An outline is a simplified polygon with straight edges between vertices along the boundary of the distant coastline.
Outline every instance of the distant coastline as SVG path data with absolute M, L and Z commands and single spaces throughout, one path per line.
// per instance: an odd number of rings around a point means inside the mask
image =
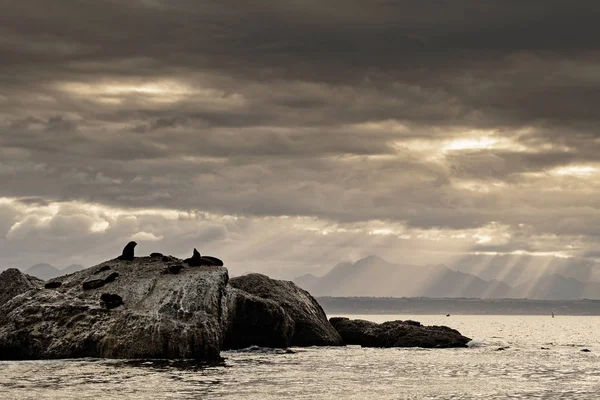
M 433 315 L 437 314 L 499 315 L 549 315 L 553 313 L 557 316 L 564 315 L 587 316 L 600 316 L 600 300 L 542 300 L 520 299 L 486 299 L 464 298 L 428 298 L 424 297 L 406 298 L 380 297 L 330 297 L 326 296 L 316 298 L 327 314 L 414 314 Z

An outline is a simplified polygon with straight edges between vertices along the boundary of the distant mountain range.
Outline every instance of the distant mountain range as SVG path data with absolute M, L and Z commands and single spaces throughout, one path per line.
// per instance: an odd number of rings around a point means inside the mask
M 40 279 L 47 280 L 61 276 L 73 273 L 78 271 L 84 269 L 84 267 L 80 265 L 75 264 L 62 268 L 58 268 L 46 263 L 40 263 L 42 264 L 37 264 L 26 269 L 23 272 L 29 275 L 36 277 Z
M 511 285 L 500 279 L 486 279 L 473 273 L 467 272 L 468 268 L 464 267 L 462 271 L 457 270 L 441 265 L 420 266 L 391 263 L 377 256 L 369 256 L 354 263 L 346 262 L 338 264 L 322 277 L 307 274 L 294 279 L 295 283 L 317 296 L 353 297 L 358 296 L 388 297 L 479 298 L 497 299 L 502 298 L 523 298 L 553 300 L 600 299 L 600 282 L 583 282 L 573 277 L 568 277 L 555 272 L 561 268 L 546 269 L 541 275 L 539 270 L 530 271 L 519 268 L 516 273 L 503 276 L 512 276 Z M 492 274 L 490 269 L 482 269 L 484 277 L 501 276 Z M 589 277 L 597 272 L 588 270 L 583 273 Z M 523 275 L 530 279 L 521 279 Z

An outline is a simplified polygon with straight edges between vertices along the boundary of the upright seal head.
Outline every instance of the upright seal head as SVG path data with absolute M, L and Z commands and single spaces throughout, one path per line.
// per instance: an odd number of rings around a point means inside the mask
M 130 261 L 134 259 L 134 249 L 137 244 L 136 242 L 132 241 L 127 244 L 123 250 L 122 255 L 117 258 L 120 260 L 125 260 Z
M 184 260 L 184 262 L 188 264 L 190 266 L 210 266 L 215 265 L 212 261 L 205 258 L 201 256 L 201 254 L 194 248 L 192 257 Z

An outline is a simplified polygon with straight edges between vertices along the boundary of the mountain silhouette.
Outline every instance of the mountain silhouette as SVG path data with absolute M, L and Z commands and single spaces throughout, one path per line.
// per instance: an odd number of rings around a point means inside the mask
M 77 264 L 73 264 L 61 269 L 58 268 L 46 263 L 42 263 L 31 266 L 23 271 L 24 273 L 38 278 L 43 280 L 47 280 L 55 278 L 61 276 L 73 273 L 78 271 L 84 269 L 84 267 Z
M 359 260 L 354 263 L 346 262 L 339 263 L 321 278 L 307 275 L 294 279 L 295 283 L 317 296 L 364 296 L 387 297 L 460 297 L 498 298 L 505 297 L 512 288 L 501 281 L 486 281 L 474 275 L 452 270 L 443 265 L 420 266 L 391 263 L 377 256 L 372 255 Z

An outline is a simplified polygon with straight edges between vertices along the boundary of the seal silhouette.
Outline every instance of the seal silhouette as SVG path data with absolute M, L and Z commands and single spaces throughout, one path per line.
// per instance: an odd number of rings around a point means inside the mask
M 132 241 L 127 244 L 123 250 L 122 255 L 117 258 L 120 260 L 132 261 L 135 257 L 134 254 L 134 249 L 137 244 L 135 241 Z
M 202 258 L 207 260 L 212 261 L 215 266 L 222 266 L 224 265 L 223 261 L 215 257 L 209 256 L 202 256 Z
M 209 259 L 202 257 L 200 253 L 194 248 L 192 257 L 184 260 L 184 262 L 188 264 L 190 266 L 211 266 L 215 265 L 215 263 Z

